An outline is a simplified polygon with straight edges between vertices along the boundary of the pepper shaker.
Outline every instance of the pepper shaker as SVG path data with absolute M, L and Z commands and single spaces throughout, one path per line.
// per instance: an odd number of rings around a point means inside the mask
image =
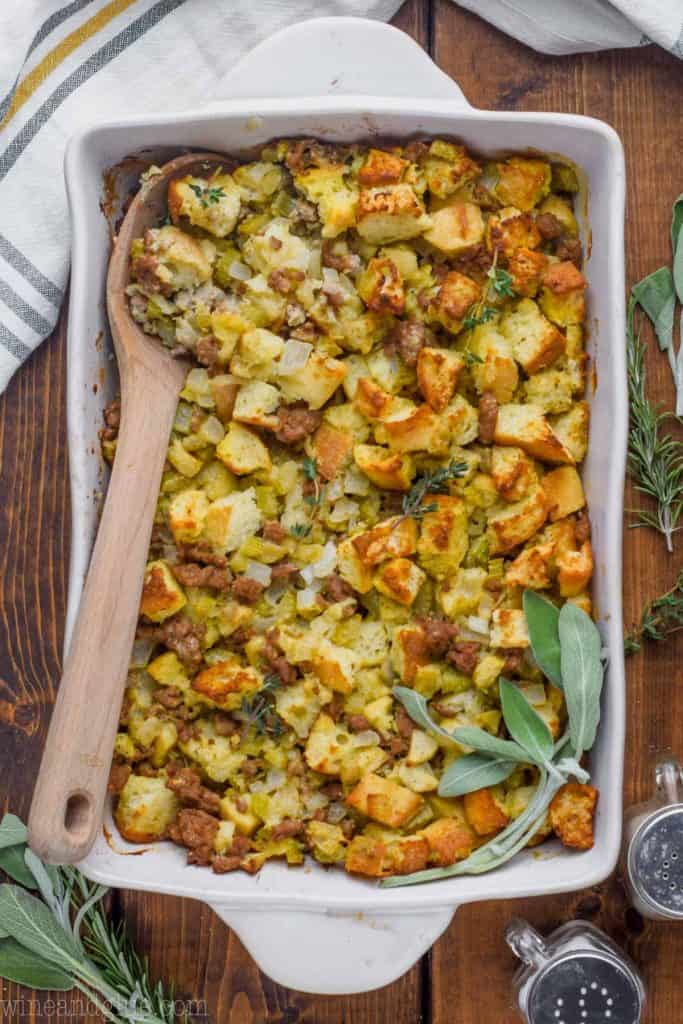
M 658 764 L 655 770 L 655 793 L 649 802 L 635 806 L 627 813 L 625 821 L 623 866 L 627 885 L 633 905 L 644 917 L 662 920 L 683 919 L 683 804 L 679 790 L 683 777 L 683 769 L 677 761 L 672 760 Z
M 505 937 L 512 950 L 523 962 L 514 979 L 517 1006 L 527 1024 L 639 1024 L 645 1001 L 645 988 L 636 967 L 611 939 L 596 927 L 584 921 L 572 921 L 560 927 L 544 940 L 526 921 L 515 920 L 508 926 Z

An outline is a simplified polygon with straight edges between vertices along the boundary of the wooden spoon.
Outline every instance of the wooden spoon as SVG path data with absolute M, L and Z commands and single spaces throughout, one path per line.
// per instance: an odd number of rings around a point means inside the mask
M 127 672 L 136 628 L 141 592 L 156 503 L 172 423 L 188 364 L 173 358 L 159 340 L 148 337 L 130 316 L 125 291 L 130 279 L 130 243 L 165 216 L 168 181 L 191 172 L 201 177 L 227 162 L 223 155 L 192 153 L 172 160 L 144 185 L 133 200 L 115 240 L 107 278 L 107 309 L 119 367 L 122 408 L 116 455 L 88 574 L 52 717 L 29 815 L 29 845 L 40 858 L 51 864 L 75 863 L 89 853 L 101 823 L 109 772 Z

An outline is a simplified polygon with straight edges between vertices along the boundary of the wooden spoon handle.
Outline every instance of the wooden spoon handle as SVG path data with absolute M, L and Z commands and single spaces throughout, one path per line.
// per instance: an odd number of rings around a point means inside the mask
M 182 364 L 167 368 L 143 359 L 129 366 L 122 381 L 122 416 L 113 471 L 73 634 L 53 713 L 32 802 L 29 820 L 29 844 L 36 854 L 48 863 L 74 863 L 89 852 L 101 823 L 111 760 L 134 635 L 155 508 L 171 426 L 184 374 Z

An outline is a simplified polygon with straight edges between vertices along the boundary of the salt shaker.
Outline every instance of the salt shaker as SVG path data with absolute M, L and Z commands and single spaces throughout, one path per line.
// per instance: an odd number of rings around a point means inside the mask
M 655 770 L 656 789 L 652 799 L 631 809 L 625 818 L 623 865 L 627 885 L 633 905 L 645 917 L 662 920 L 683 919 L 683 803 L 679 788 L 683 779 L 683 767 L 674 760 L 658 764 Z
M 506 939 L 513 951 L 524 963 L 516 973 L 514 981 L 517 1005 L 527 1024 L 638 1024 L 644 1007 L 645 993 L 643 983 L 635 966 L 615 944 L 598 928 L 584 921 L 572 921 L 560 927 L 544 940 L 526 921 L 515 920 L 506 929 Z

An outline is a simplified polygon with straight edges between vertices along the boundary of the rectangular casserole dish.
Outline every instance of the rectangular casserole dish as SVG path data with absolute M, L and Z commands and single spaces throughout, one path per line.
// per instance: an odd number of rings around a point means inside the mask
M 306 22 L 279 33 L 257 47 L 222 81 L 220 99 L 198 111 L 140 117 L 86 129 L 70 140 L 66 157 L 66 178 L 73 224 L 73 259 L 69 322 L 68 420 L 73 519 L 66 643 L 73 624 L 97 524 L 98 502 L 106 484 L 97 435 L 104 406 L 116 390 L 115 367 L 107 340 L 104 289 L 109 250 L 108 224 L 100 209 L 103 173 L 129 155 L 144 152 L 159 160 L 186 148 L 224 151 L 238 155 L 275 137 L 304 135 L 343 142 L 379 136 L 404 139 L 419 135 L 453 136 L 481 154 L 531 149 L 569 159 L 585 172 L 588 188 L 579 200 L 584 246 L 591 255 L 584 268 L 589 284 L 589 352 L 592 362 L 590 445 L 583 480 L 591 513 L 595 559 L 594 601 L 610 662 L 600 732 L 592 757 L 592 778 L 600 793 L 594 849 L 578 855 L 551 843 L 521 854 L 493 874 L 445 880 L 431 885 L 383 890 L 368 882 L 312 864 L 298 870 L 270 862 L 257 876 L 212 874 L 186 866 L 182 850 L 164 842 L 131 859 L 108 814 L 105 831 L 80 867 L 87 876 L 103 884 L 161 892 L 204 900 L 233 927 L 263 970 L 281 984 L 303 991 L 332 994 L 367 991 L 387 984 L 405 972 L 446 928 L 459 904 L 487 899 L 550 894 L 596 885 L 614 869 L 620 844 L 625 697 L 621 595 L 622 504 L 627 428 L 623 233 L 625 177 L 622 146 L 615 132 L 602 122 L 570 114 L 481 112 L 470 107 L 461 92 L 406 35 L 390 27 L 361 19 L 327 18 Z M 140 169 L 131 161 L 131 185 Z

